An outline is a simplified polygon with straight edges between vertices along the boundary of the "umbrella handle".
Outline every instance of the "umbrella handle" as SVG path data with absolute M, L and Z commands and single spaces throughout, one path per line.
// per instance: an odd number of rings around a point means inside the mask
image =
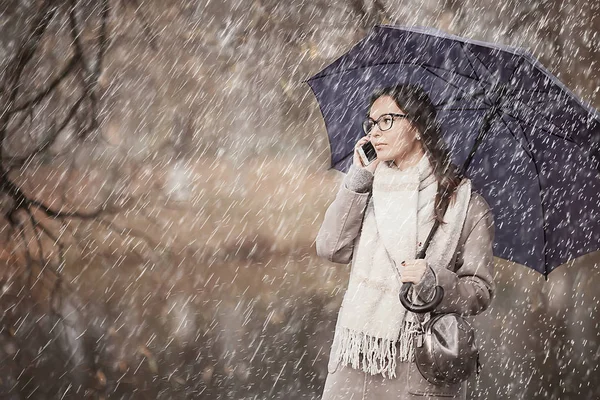
M 442 286 L 437 285 L 435 288 L 435 294 L 433 299 L 431 302 L 421 305 L 415 304 L 410 301 L 408 297 L 408 292 L 413 282 L 404 282 L 401 288 L 399 297 L 402 304 L 406 309 L 412 312 L 419 313 L 425 313 L 434 310 L 439 304 L 442 300 L 444 296 L 444 290 Z

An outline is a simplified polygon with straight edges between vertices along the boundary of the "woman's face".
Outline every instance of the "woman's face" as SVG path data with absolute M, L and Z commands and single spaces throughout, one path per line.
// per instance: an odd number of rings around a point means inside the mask
M 398 117 L 394 117 L 392 123 L 392 127 L 387 130 L 381 131 L 376 123 L 372 128 L 369 134 L 371 143 L 375 146 L 378 159 L 382 161 L 394 160 L 397 165 L 401 165 L 401 160 L 408 160 L 411 164 L 423 155 L 423 151 L 420 140 L 415 139 L 419 132 L 406 118 Z M 369 115 L 376 122 L 382 115 L 391 113 L 398 114 L 406 114 L 398 106 L 392 97 L 385 95 L 378 98 L 371 107 Z

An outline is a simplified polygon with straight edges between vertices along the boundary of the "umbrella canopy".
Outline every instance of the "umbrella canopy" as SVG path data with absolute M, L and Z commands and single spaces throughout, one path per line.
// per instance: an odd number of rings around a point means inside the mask
M 494 255 L 529 267 L 547 276 L 556 267 L 583 255 L 600 249 L 600 113 L 575 95 L 524 49 L 493 44 L 454 36 L 432 28 L 376 25 L 363 40 L 321 71 L 305 81 L 316 96 L 330 140 L 332 167 L 346 173 L 351 163 L 354 144 L 364 135 L 361 125 L 368 112 L 368 97 L 375 88 L 401 83 L 418 84 L 426 91 L 436 107 L 442 134 L 455 164 L 460 166 L 473 183 L 474 189 L 486 199 L 495 215 Z

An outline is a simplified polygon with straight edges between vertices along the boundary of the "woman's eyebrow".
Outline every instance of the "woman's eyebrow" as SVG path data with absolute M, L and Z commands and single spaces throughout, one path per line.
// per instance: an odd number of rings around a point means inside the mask
M 369 115 L 369 119 L 370 118 L 376 121 L 378 119 L 382 116 L 384 115 L 391 114 L 389 113 L 382 113 L 378 118 L 374 118 Z

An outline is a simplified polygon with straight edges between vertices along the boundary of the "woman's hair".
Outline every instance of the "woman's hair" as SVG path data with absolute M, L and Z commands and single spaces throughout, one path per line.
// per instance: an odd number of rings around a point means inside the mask
M 371 107 L 378 98 L 386 95 L 393 98 L 397 105 L 407 114 L 407 119 L 419 130 L 423 149 L 433 168 L 433 173 L 438 183 L 438 187 L 434 205 L 435 219 L 444 225 L 443 216 L 451 200 L 454 201 L 456 196 L 456 189 L 462 180 L 463 175 L 459 168 L 452 162 L 445 144 L 441 136 L 440 125 L 436 118 L 436 110 L 428 95 L 420 86 L 412 84 L 397 84 L 397 85 L 380 88 L 373 91 L 370 97 L 367 118 Z

